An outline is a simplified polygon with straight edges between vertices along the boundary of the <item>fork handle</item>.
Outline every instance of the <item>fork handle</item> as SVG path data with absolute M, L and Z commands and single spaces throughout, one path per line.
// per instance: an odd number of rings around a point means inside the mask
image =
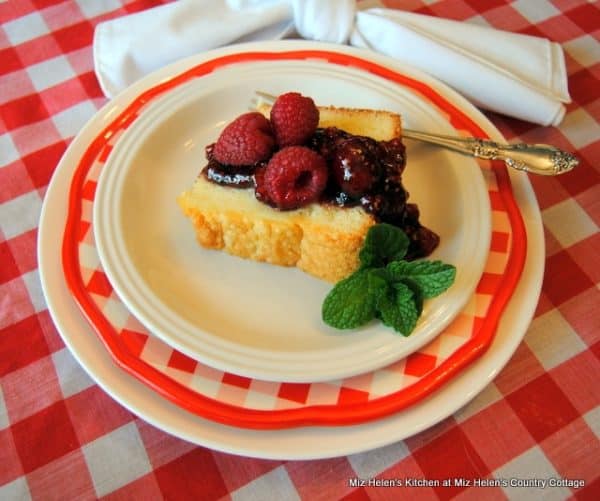
M 426 133 L 403 128 L 402 133 L 403 137 L 431 143 L 472 157 L 490 160 L 500 160 L 510 167 L 522 171 L 549 176 L 558 175 L 572 170 L 579 162 L 577 158 L 571 154 L 550 145 L 517 143 L 513 144 L 500 144 L 493 141 L 475 138 L 464 138 Z

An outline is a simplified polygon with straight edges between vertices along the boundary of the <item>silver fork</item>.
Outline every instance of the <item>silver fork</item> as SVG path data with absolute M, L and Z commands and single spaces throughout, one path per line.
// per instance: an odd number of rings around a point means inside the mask
M 508 166 L 514 169 L 540 175 L 552 176 L 569 172 L 579 164 L 579 160 L 572 154 L 550 145 L 542 144 L 530 144 L 524 143 L 502 144 L 489 140 L 478 138 L 465 138 L 423 132 L 402 128 L 402 137 L 433 144 L 472 157 L 488 160 L 501 160 Z M 262 103 L 272 104 L 277 96 L 260 91 L 255 91 L 256 98 L 252 100 L 254 110 Z

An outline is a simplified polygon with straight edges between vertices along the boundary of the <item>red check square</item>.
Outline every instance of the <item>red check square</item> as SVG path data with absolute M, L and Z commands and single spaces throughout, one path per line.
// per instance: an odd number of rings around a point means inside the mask
M 417 450 L 413 451 L 413 456 L 423 472 L 423 478 L 431 480 L 442 480 L 448 478 L 463 478 L 468 479 L 486 477 L 490 471 L 469 439 L 459 427 L 453 427 Z M 437 494 L 444 499 L 450 499 L 466 489 L 466 486 L 455 485 L 448 487 L 433 487 Z
M 279 388 L 278 394 L 278 398 L 282 398 L 288 400 L 294 401 L 299 403 L 304 404 L 307 400 L 311 385 L 310 384 L 292 383 L 282 383 Z
M 87 180 L 82 188 L 81 195 L 84 200 L 93 201 L 95 196 L 95 192 L 97 187 L 97 181 Z
M 583 29 L 587 33 L 591 33 L 598 29 L 598 21 L 600 18 L 600 8 L 596 5 L 590 3 L 581 5 L 580 6 L 570 10 L 566 10 L 565 15 Z
M 101 89 L 97 78 L 95 72 L 91 71 L 79 75 L 78 77 L 83 88 L 89 99 L 90 98 L 103 98 L 104 96 Z
M 193 374 L 198 362 L 191 358 L 179 352 L 174 350 L 167 364 L 169 367 L 177 369 L 188 373 Z
M 509 242 L 509 234 L 504 232 L 494 231 L 491 238 L 490 250 L 494 252 L 500 252 L 504 253 L 507 251 Z
M 222 383 L 244 389 L 249 389 L 252 380 L 246 377 L 240 376 L 233 374 L 228 373 L 224 373 L 222 380 Z
M 438 357 L 422 353 L 416 352 L 407 357 L 405 365 L 405 373 L 408 375 L 419 377 L 431 371 L 435 366 Z
M 148 339 L 148 335 L 130 330 L 125 329 L 121 332 L 120 337 L 122 341 L 126 346 L 128 351 L 132 353 L 135 356 L 139 357 Z
M 87 288 L 90 292 L 95 293 L 101 296 L 105 297 L 109 297 L 113 290 L 112 286 L 103 272 L 99 271 L 94 271 L 88 283 Z
M 10 281 L 17 277 L 21 274 L 18 268 L 15 260 L 7 241 L 2 241 L 4 242 L 0 242 L 0 262 L 2 262 L 2 266 L 0 268 L 0 283 L 5 283 Z
M 340 405 L 355 404 L 366 403 L 369 399 L 369 393 L 364 391 L 353 389 L 351 388 L 341 387 L 340 390 L 337 403 Z
M 597 90 L 600 83 L 596 77 L 587 69 L 582 69 L 581 71 L 569 76 L 569 89 L 572 99 L 582 106 L 597 99 Z
M 562 391 L 547 373 L 530 382 L 506 397 L 507 401 L 537 442 L 540 442 L 570 423 L 579 416 L 577 411 Z
M 181 457 L 156 469 L 155 475 L 163 495 L 166 499 L 178 499 L 183 495 L 191 499 L 219 499 L 227 494 L 227 489 L 220 472 L 214 460 L 212 452 L 207 449 L 198 447 Z
M 547 258 L 546 263 L 546 267 L 543 285 L 543 290 L 555 306 L 559 306 L 569 299 L 573 298 L 590 288 L 594 285 L 588 276 L 583 272 L 579 266 L 565 250 Z
M 93 39 L 94 28 L 92 24 L 86 21 L 84 21 L 56 31 L 53 34 L 63 53 L 67 53 L 89 46 Z
M 0 115 L 9 131 L 15 129 L 49 118 L 49 114 L 40 96 L 36 94 L 32 94 L 9 102 L 0 106 Z
M 503 277 L 501 274 L 490 273 L 484 272 L 481 277 L 476 289 L 477 293 L 482 294 L 493 295 L 500 285 Z
M 586 483 L 586 485 L 581 490 L 577 492 L 577 499 L 585 501 L 596 501 L 600 490 L 600 476 L 597 476 L 595 480 Z
M 64 402 L 60 401 L 27 418 L 16 423 L 12 427 L 15 444 L 25 472 L 30 472 L 76 449 L 80 446 Z
M 11 47 L 0 50 L 0 60 L 2 63 L 0 66 L 0 75 L 2 75 L 17 71 L 23 68 L 23 64 L 20 59 L 18 54 L 14 48 Z
M 571 197 L 586 193 L 590 188 L 592 186 L 598 186 L 598 180 L 599 176 L 587 159 L 579 154 L 578 156 L 580 163 L 576 169 L 572 171 L 559 176 L 556 179 L 565 189 Z M 564 149 L 571 151 L 574 148 L 569 146 Z M 596 86 L 600 88 L 600 80 L 596 82 Z
M 32 315 L 6 328 L 0 330 L 0 353 L 2 353 L 2 357 L 0 357 L 0 377 L 8 374 L 26 366 L 49 355 L 49 350 L 45 340 L 44 333 L 36 315 Z M 24 349 L 24 340 L 27 339 L 26 349 Z
M 23 157 L 23 162 L 28 173 L 36 188 L 45 187 L 49 182 L 51 177 L 67 146 L 66 142 L 61 141 L 56 143 L 52 144 Z

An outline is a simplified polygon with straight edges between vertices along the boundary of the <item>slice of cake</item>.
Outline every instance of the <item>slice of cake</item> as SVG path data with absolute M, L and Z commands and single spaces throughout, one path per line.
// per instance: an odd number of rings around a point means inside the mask
M 207 164 L 190 189 L 177 197 L 180 207 L 193 224 L 198 242 L 204 247 L 223 250 L 239 257 L 286 266 L 295 266 L 323 280 L 334 282 L 352 273 L 358 265 L 358 255 L 368 228 L 380 221 L 389 222 L 402 228 L 411 240 L 410 257 L 421 257 L 429 254 L 437 244 L 438 236 L 418 223 L 419 214 L 415 205 L 407 203 L 407 195 L 402 185 L 401 175 L 405 165 L 405 150 L 401 140 L 401 121 L 399 115 L 384 111 L 326 107 L 317 108 L 310 99 L 294 92 L 279 97 L 272 109 L 264 107 L 257 113 L 246 113 L 227 126 L 217 141 L 207 147 Z

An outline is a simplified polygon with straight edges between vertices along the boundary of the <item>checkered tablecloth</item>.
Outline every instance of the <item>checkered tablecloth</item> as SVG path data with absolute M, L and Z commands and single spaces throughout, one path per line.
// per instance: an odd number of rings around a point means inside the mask
M 530 177 L 540 205 L 545 232 L 546 266 L 542 292 L 535 317 L 520 347 L 502 372 L 470 404 L 432 428 L 406 440 L 368 452 L 332 459 L 308 461 L 270 461 L 230 455 L 190 444 L 156 429 L 115 402 L 86 375 L 66 348 L 48 312 L 39 279 L 36 248 L 40 210 L 49 180 L 66 146 L 105 101 L 93 71 L 91 38 L 98 21 L 158 5 L 160 0 L 0 0 L 0 499 L 350 499 L 446 499 L 456 496 L 467 499 L 600 499 L 600 313 L 600 237 L 597 230 L 600 216 L 600 2 L 579 0 L 388 0 L 388 6 L 545 37 L 561 43 L 565 51 L 572 101 L 559 128 L 541 127 L 493 114 L 487 114 L 508 140 L 549 143 L 576 153 L 582 162 L 576 171 L 556 178 Z M 469 485 L 404 487 L 374 486 L 375 482 L 401 478 L 430 480 L 435 479 L 560 479 L 571 485 L 475 487 Z M 358 478 L 372 480 L 361 487 L 349 481 Z

